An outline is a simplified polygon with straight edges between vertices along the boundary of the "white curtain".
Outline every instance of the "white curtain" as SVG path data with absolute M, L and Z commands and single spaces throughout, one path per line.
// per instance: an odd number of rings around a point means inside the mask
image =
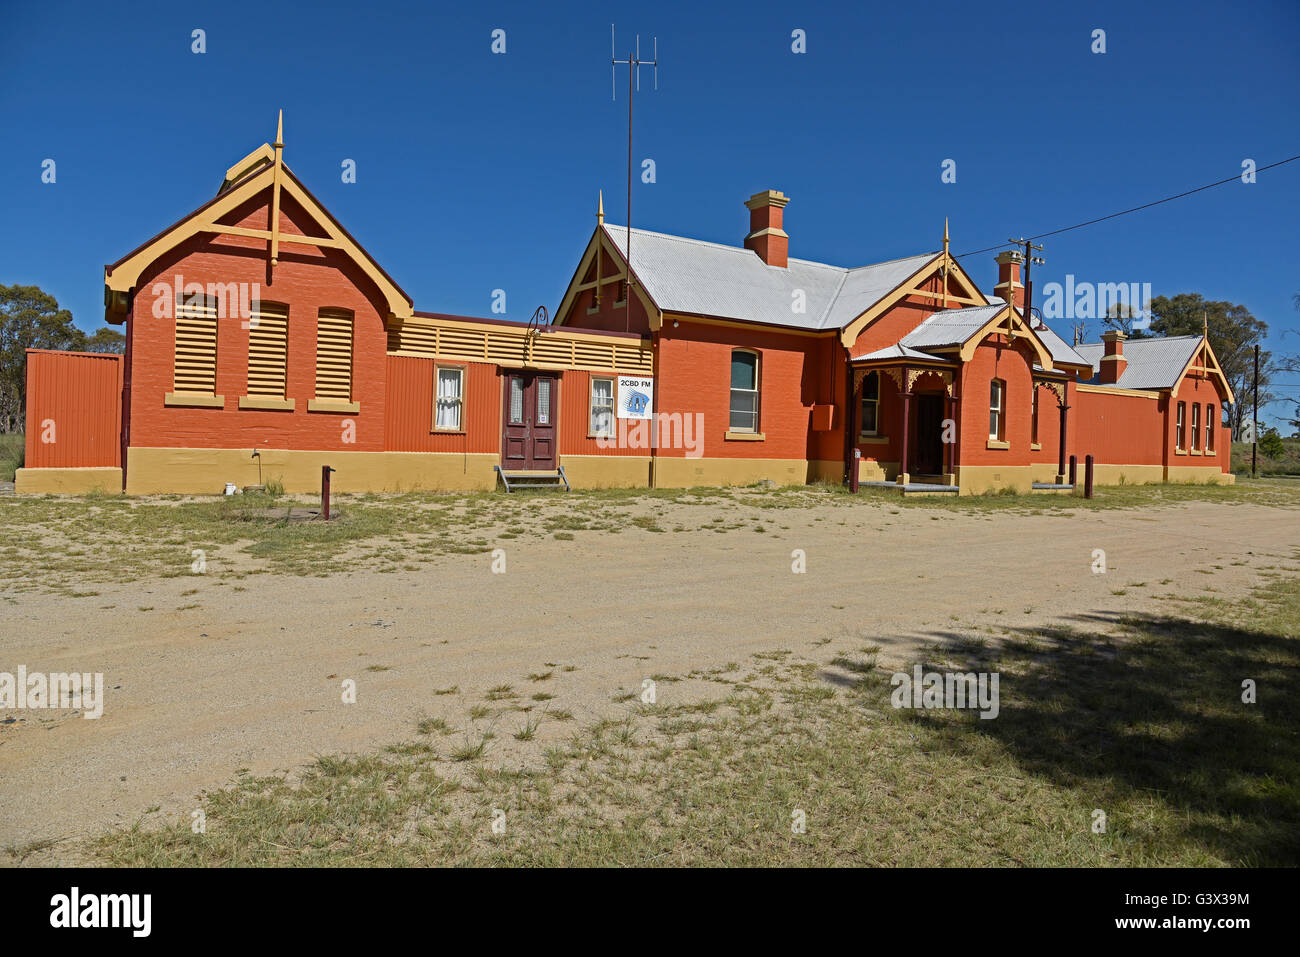
M 460 426 L 461 389 L 462 375 L 461 370 L 449 369 L 440 369 L 438 376 L 438 392 L 436 412 L 436 427 L 440 429 L 459 430 Z

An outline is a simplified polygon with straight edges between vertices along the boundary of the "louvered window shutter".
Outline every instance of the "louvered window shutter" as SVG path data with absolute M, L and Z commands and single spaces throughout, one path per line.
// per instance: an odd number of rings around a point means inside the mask
M 217 314 L 216 303 L 201 296 L 183 297 L 177 304 L 174 385 L 175 392 L 179 393 L 211 396 L 215 394 L 215 375 L 217 344 Z
M 284 399 L 286 390 L 287 348 L 287 331 L 288 309 L 284 306 L 262 303 L 259 311 L 254 313 L 250 320 L 247 395 Z
M 351 400 L 352 344 L 353 317 L 350 312 L 332 312 L 322 311 L 318 318 L 316 373 L 316 398 L 347 402 Z

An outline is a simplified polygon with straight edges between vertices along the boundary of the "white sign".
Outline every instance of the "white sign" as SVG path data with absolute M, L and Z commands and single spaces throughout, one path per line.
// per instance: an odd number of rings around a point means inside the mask
M 653 392 L 654 384 L 653 377 L 619 376 L 617 382 L 617 418 L 624 419 L 650 420 L 653 413 Z

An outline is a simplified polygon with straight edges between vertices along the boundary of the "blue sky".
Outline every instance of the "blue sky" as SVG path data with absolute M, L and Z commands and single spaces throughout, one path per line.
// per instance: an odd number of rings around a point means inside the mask
M 1072 224 L 1233 175 L 1247 157 L 1262 165 L 1300 153 L 1300 4 L 1285 2 L 1032 4 L 512 3 L 106 4 L 0 2 L 0 224 L 0 283 L 40 284 L 90 330 L 102 323 L 102 267 L 212 197 L 226 167 L 273 136 L 277 108 L 285 110 L 286 162 L 413 297 L 418 309 L 490 316 L 492 289 L 506 289 L 509 318 L 525 321 L 537 304 L 555 308 L 593 226 L 596 190 L 603 187 L 610 221 L 622 223 L 626 198 L 626 76 L 620 71 L 617 103 L 610 96 L 610 22 L 618 27 L 620 57 L 634 33 L 659 38 L 659 90 L 646 70 L 637 106 L 635 158 L 655 160 L 657 182 L 633 184 L 634 225 L 738 245 L 748 226 L 743 200 L 762 188 L 789 194 L 786 222 L 792 255 L 851 267 L 936 248 L 947 215 L 956 253 Z M 1300 290 L 1300 161 L 1257 177 L 1049 240 L 1034 286 L 1054 281 L 1150 282 L 1156 295 L 1189 291 L 1242 303 L 1270 324 L 1273 350 L 1300 354 L 1300 316 L 1290 298 Z M 995 267 L 990 252 L 962 262 L 989 292 Z M 1106 54 L 1091 53 L 1093 29 L 1106 30 Z M 340 181 L 344 159 L 357 161 L 357 183 Z M 190 52 L 195 28 L 206 31 L 206 54 Z M 57 162 L 55 184 L 40 182 L 44 159 Z M 944 159 L 956 161 L 956 184 L 939 179 Z M 794 29 L 806 31 L 807 53 L 791 52 Z M 489 49 L 496 28 L 506 30 L 506 54 Z

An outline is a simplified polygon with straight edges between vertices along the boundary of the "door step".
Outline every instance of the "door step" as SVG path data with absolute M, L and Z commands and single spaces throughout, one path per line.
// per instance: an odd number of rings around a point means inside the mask
M 523 488 L 534 489 L 550 489 L 571 491 L 563 465 L 554 471 L 538 470 L 507 471 L 498 465 L 494 467 L 506 492 L 512 492 Z

